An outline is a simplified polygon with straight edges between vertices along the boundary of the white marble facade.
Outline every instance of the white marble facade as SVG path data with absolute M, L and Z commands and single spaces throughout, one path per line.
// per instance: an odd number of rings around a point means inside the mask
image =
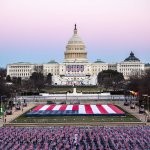
M 40 64 L 40 65 L 28 63 L 22 63 L 8 64 L 7 67 L 7 75 L 9 75 L 12 77 L 20 77 L 24 79 L 26 79 L 30 77 L 32 73 L 38 70 L 38 71 L 42 71 L 42 72 L 46 77 L 50 72 L 53 76 L 52 75 L 53 84 L 58 85 L 75 85 L 73 84 L 80 85 L 96 85 L 97 83 L 97 77 L 98 73 L 104 70 L 113 69 L 111 70 L 116 70 L 119 72 L 123 73 L 123 74 L 126 80 L 127 79 L 134 73 L 135 75 L 135 72 L 141 74 L 141 73 L 144 69 L 144 63 L 142 63 L 139 59 L 135 57 L 133 52 L 131 52 L 129 57 L 124 60 L 123 62 L 114 64 L 110 64 L 103 62 L 100 60 L 98 60 L 93 63 L 89 63 L 87 57 L 87 51 L 85 46 L 78 34 L 76 24 L 73 33 L 73 35 L 69 41 L 68 42 L 66 47 L 66 51 L 64 53 L 64 61 L 65 62 L 61 63 L 56 62 L 53 60 L 45 64 Z

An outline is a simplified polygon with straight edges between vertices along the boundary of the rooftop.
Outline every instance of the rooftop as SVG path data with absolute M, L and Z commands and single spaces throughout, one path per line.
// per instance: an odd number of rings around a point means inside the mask
M 139 61 L 137 62 L 141 61 L 136 57 L 135 57 L 133 52 L 131 50 L 130 56 L 125 59 L 124 61 L 134 62 Z
M 145 65 L 146 67 L 150 67 L 150 63 L 146 63 Z
M 54 64 L 59 63 L 54 60 L 51 60 L 47 63 L 50 64 Z
M 23 65 L 28 64 L 32 64 L 29 62 L 19 62 L 15 63 L 13 63 L 14 65 L 21 64 Z
M 98 59 L 93 63 L 105 63 L 99 59 Z

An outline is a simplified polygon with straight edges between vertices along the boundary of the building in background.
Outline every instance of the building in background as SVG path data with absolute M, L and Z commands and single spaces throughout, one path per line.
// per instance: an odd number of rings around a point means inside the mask
M 145 68 L 145 64 L 141 62 L 138 58 L 135 57 L 133 52 L 131 52 L 129 57 L 127 58 L 122 62 L 117 64 L 117 71 L 122 73 L 125 79 L 129 79 L 130 76 L 139 76 L 143 73 Z
M 150 70 L 150 63 L 146 63 L 145 66 L 145 70 Z
M 11 78 L 16 77 L 21 77 L 23 79 L 27 79 L 31 76 L 34 71 L 35 65 L 30 63 L 20 62 L 16 63 L 10 64 L 7 65 L 7 76 L 8 74 Z
M 117 63 L 111 63 L 113 64 L 108 64 L 108 70 L 117 70 Z
M 110 69 L 111 70 L 116 70 L 119 72 L 123 73 L 125 79 L 127 79 L 132 75 L 136 75 L 134 74 L 140 75 L 144 69 L 145 65 L 139 59 L 135 57 L 133 52 L 131 52 L 129 57 L 124 60 L 123 62 L 114 64 L 109 64 L 102 61 L 98 59 L 98 60 L 92 63 L 88 62 L 86 46 L 85 45 L 81 38 L 79 37 L 76 24 L 73 33 L 73 35 L 68 42 L 66 46 L 66 50 L 64 53 L 64 61 L 63 63 L 59 63 L 53 60 L 45 64 L 40 64 L 40 65 L 28 63 L 20 63 L 8 64 L 7 67 L 7 75 L 10 75 L 10 77 L 20 77 L 23 79 L 27 79 L 31 76 L 33 72 L 42 72 L 46 77 L 50 72 L 53 76 L 52 77 L 52 81 L 54 85 L 75 85 L 73 84 L 80 85 L 96 85 L 97 83 L 97 76 L 99 72 Z
M 34 72 L 42 72 L 43 74 L 43 65 L 41 64 L 42 65 L 27 63 L 29 62 L 17 62 L 19 63 L 8 64 L 7 67 L 7 75 L 8 75 L 12 78 L 16 77 L 20 77 L 25 80 L 29 78 L 32 74 Z

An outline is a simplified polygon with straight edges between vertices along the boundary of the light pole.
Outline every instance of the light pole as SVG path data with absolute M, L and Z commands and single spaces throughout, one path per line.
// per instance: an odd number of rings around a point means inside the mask
M 146 98 L 147 96 L 147 99 L 146 99 L 148 107 L 147 108 L 148 112 L 150 112 L 150 108 L 149 104 L 150 106 L 149 100 L 150 96 L 147 95 L 149 94 L 146 94 L 142 96 Z
M 66 92 L 66 105 L 67 103 L 67 90 Z
M 1 97 L 0 101 L 1 99 L 0 104 L 0 113 L 2 113 L 2 99 L 3 97 L 7 97 L 4 95 L 2 96 Z
M 2 97 L 1 95 L 0 107 L 0 114 L 2 111 Z
M 145 101 L 148 96 L 148 94 L 143 94 L 145 95 L 141 95 L 143 96 L 142 100 L 142 104 L 144 99 L 144 108 L 145 106 Z
M 150 96 L 148 96 L 148 116 L 147 121 L 150 122 L 150 104 L 149 100 Z
M 16 107 L 17 97 L 17 90 L 14 90 L 14 98 L 13 102 Z
M 148 122 L 150 118 L 150 104 L 149 100 L 150 96 L 147 95 L 149 94 L 146 94 L 142 96 L 146 98 L 147 96 L 146 102 L 147 100 L 146 104 L 149 105 L 147 107 L 147 111 L 145 111 L 148 118 Z
M 147 96 L 148 104 L 148 111 L 150 115 L 150 105 L 149 100 L 150 96 Z
M 98 101 L 100 97 L 99 96 L 101 95 L 99 95 L 101 92 L 99 84 L 98 87 Z

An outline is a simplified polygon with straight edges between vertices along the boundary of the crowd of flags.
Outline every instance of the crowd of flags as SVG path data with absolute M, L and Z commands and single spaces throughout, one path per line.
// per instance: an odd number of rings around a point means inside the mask
M 142 126 L 114 127 L 97 127 L 99 126 L 91 127 L 81 127 L 68 126 L 64 127 L 10 127 L 1 127 L 0 130 L 0 150 L 149 150 L 150 148 L 150 126 Z

